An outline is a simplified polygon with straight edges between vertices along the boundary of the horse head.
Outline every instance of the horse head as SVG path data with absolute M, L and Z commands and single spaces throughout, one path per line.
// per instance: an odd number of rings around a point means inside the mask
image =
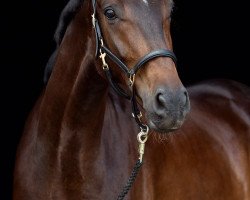
M 100 43 L 105 44 L 104 52 L 108 48 L 110 54 L 108 62 L 115 78 L 123 87 L 127 87 L 128 73 L 125 73 L 118 67 L 119 63 L 123 63 L 128 72 L 134 71 L 135 66 L 140 65 L 140 69 L 136 69 L 138 73 L 133 73 L 134 89 L 136 91 L 137 99 L 144 109 L 147 122 L 150 128 L 159 132 L 168 132 L 178 129 L 183 123 L 186 115 L 190 108 L 188 93 L 180 80 L 176 68 L 175 57 L 171 53 L 172 49 L 172 44 L 170 31 L 171 15 L 173 4 L 172 0 L 139 0 L 129 0 L 125 1 L 111 0 L 105 1 L 98 1 L 93 6 L 95 10 L 95 15 L 98 20 L 97 41 L 99 36 L 102 39 Z M 155 56 L 159 50 L 167 50 L 171 55 L 167 56 L 163 54 Z M 111 61 L 113 57 L 118 58 L 119 61 L 115 63 Z

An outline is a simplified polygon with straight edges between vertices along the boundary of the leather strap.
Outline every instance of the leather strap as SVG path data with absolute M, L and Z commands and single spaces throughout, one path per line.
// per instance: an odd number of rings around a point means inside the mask
M 160 50 L 156 50 L 149 53 L 139 60 L 139 62 L 130 70 L 130 74 L 136 74 L 137 71 L 146 63 L 155 58 L 160 57 L 168 57 L 172 59 L 175 64 L 177 63 L 177 59 L 174 53 L 171 51 L 164 49 L 158 49 Z
M 103 52 L 105 52 L 110 59 L 117 64 L 118 67 L 127 74 L 129 74 L 129 70 L 130 71 L 128 67 L 116 56 L 106 47 L 103 45 L 102 47 L 101 45 L 101 50 L 102 48 Z
M 115 81 L 113 81 L 111 72 L 109 71 L 111 70 L 105 70 L 105 74 L 109 83 L 116 93 L 125 98 L 129 100 L 131 99 L 130 95 L 127 94 Z

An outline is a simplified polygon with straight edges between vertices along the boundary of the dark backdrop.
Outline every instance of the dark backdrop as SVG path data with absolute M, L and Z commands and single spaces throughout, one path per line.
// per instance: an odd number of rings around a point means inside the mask
M 16 148 L 20 138 L 26 117 L 31 109 L 43 86 L 43 71 L 47 61 L 55 46 L 53 39 L 53 34 L 60 13 L 67 1 L 65 0 L 33 0 L 19 1 L 15 0 L 8 3 L 1 4 L 1 70 L 1 81 L 2 90 L 1 94 L 2 106 L 2 113 L 1 154 L 1 174 L 0 199 L 11 199 L 12 177 Z M 245 2 L 241 0 L 199 1 L 201 0 L 176 0 L 176 6 L 173 14 L 172 25 L 172 35 L 175 52 L 178 58 L 178 68 L 181 78 L 186 86 L 208 78 L 230 78 L 244 83 L 250 85 L 248 74 L 249 33 L 246 29 L 249 24 Z

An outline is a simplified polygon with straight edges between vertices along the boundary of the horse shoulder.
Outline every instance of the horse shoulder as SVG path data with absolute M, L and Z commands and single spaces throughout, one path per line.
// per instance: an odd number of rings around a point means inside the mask
M 244 147 L 248 151 L 250 139 L 250 88 L 243 84 L 235 81 L 225 80 L 214 80 L 212 81 L 206 81 L 189 88 L 189 92 L 191 101 L 192 110 L 189 117 L 187 121 L 192 121 L 188 124 L 195 124 L 200 128 L 205 131 L 211 136 L 218 138 L 218 137 L 222 137 L 221 143 L 223 144 L 227 141 L 231 144 L 235 144 L 238 142 L 239 148 Z M 226 137 L 228 138 L 226 141 Z
M 205 81 L 190 87 L 188 89 L 190 96 L 192 109 L 194 114 L 199 113 L 204 113 L 204 117 L 212 117 L 213 119 L 217 119 L 221 121 L 225 121 L 230 122 L 230 124 L 236 126 L 236 121 L 240 123 L 238 128 L 244 127 L 248 130 L 250 123 L 250 88 L 244 84 L 231 80 L 221 79 L 216 80 Z
M 206 184 L 202 185 L 209 190 L 214 187 L 223 187 L 224 192 L 213 188 L 213 194 L 216 191 L 224 195 L 226 190 L 231 195 L 230 199 L 238 198 L 243 199 L 250 198 L 250 178 L 249 167 L 250 161 L 249 157 L 250 131 L 250 88 L 245 85 L 235 81 L 227 80 L 212 80 L 202 82 L 188 88 L 191 105 L 191 111 L 181 130 L 178 138 L 183 137 L 181 140 L 185 140 L 186 144 L 192 146 L 189 153 L 195 154 L 195 157 L 189 156 L 191 162 L 199 167 L 201 165 L 200 169 L 206 179 Z M 207 163 L 205 168 L 201 162 Z M 190 147 L 184 147 L 188 149 Z
M 29 114 L 25 124 L 21 139 L 17 150 L 16 157 L 16 161 L 14 173 L 13 195 L 13 199 L 29 199 L 32 195 L 38 199 L 42 196 L 40 188 L 44 179 L 47 168 L 40 158 L 42 157 L 42 151 L 39 150 L 38 145 L 43 149 L 47 148 L 43 144 L 39 143 L 38 137 L 39 131 L 39 127 L 41 106 L 43 99 L 43 93 L 36 102 L 32 110 Z M 40 183 L 35 185 L 34 182 Z M 38 187 L 39 184 L 41 185 Z

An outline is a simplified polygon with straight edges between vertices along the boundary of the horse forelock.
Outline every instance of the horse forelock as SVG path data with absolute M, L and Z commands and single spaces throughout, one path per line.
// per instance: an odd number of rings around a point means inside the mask
M 67 28 L 69 24 L 74 17 L 77 12 L 81 6 L 83 2 L 83 0 L 70 0 L 65 7 L 61 13 L 59 19 L 57 27 L 54 34 L 54 39 L 56 43 L 56 49 L 51 56 L 45 68 L 44 77 L 44 81 L 46 84 L 48 80 L 52 71 L 55 61 L 57 53 L 57 49 L 60 45 L 61 43 Z

